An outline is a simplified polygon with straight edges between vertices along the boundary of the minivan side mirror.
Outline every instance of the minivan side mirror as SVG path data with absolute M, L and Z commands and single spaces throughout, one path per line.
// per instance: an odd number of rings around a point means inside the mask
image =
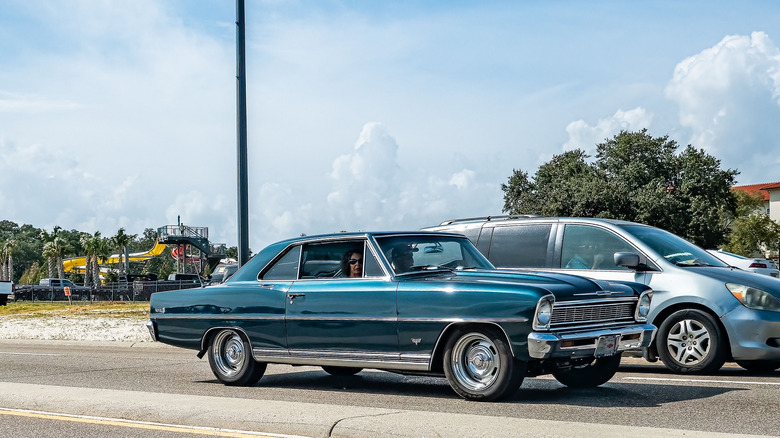
M 638 254 L 627 252 L 615 252 L 614 255 L 614 262 L 616 266 L 626 267 L 626 268 L 634 270 L 639 270 L 640 266 L 640 258 Z

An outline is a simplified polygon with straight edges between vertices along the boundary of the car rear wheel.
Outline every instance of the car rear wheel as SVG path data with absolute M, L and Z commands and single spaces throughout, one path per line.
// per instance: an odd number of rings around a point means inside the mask
M 208 356 L 212 372 L 219 381 L 227 385 L 242 386 L 249 386 L 258 382 L 266 370 L 266 364 L 255 361 L 251 354 L 250 344 L 237 331 L 229 329 L 222 329 L 212 339 L 209 347 Z
M 611 356 L 598 358 L 591 361 L 573 365 L 569 367 L 557 369 L 551 373 L 557 381 L 569 387 L 583 388 L 594 387 L 601 385 L 609 381 L 615 374 L 618 370 L 621 359 L 621 354 Z
M 351 376 L 356 374 L 363 370 L 360 368 L 347 367 L 333 366 L 322 366 L 322 369 L 329 374 L 335 376 Z
M 780 368 L 780 361 L 762 360 L 737 360 L 736 363 L 741 367 L 751 372 L 770 372 Z
M 694 309 L 684 309 L 673 313 L 660 324 L 656 341 L 656 345 L 659 357 L 667 368 L 676 373 L 708 373 L 716 371 L 722 367 L 726 359 L 726 347 L 720 327 L 715 319 L 707 313 Z
M 458 329 L 448 340 L 445 349 L 443 368 L 449 383 L 453 390 L 467 400 L 482 401 L 492 401 L 504 398 L 514 393 L 522 382 L 525 372 L 525 363 L 514 359 L 503 333 L 492 327 L 481 327 L 472 329 Z

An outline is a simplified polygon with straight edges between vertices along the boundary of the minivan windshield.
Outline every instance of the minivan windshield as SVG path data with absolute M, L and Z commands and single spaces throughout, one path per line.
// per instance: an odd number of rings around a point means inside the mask
M 701 248 L 676 235 L 661 229 L 646 226 L 636 225 L 622 225 L 621 228 L 648 246 L 668 261 L 679 266 L 706 266 L 727 267 L 727 265 Z

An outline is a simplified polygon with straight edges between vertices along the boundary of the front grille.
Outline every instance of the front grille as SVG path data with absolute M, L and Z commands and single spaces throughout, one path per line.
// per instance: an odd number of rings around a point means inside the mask
M 598 327 L 622 325 L 634 323 L 635 308 L 637 303 L 637 298 L 627 299 L 610 299 L 567 302 L 558 302 L 554 304 L 550 326 L 551 330 L 569 330 Z

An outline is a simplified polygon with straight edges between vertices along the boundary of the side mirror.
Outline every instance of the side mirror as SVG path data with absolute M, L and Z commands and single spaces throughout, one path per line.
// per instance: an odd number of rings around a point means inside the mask
M 638 254 L 626 252 L 615 252 L 614 255 L 614 261 L 615 265 L 628 268 L 633 270 L 637 270 L 640 265 L 640 258 Z

